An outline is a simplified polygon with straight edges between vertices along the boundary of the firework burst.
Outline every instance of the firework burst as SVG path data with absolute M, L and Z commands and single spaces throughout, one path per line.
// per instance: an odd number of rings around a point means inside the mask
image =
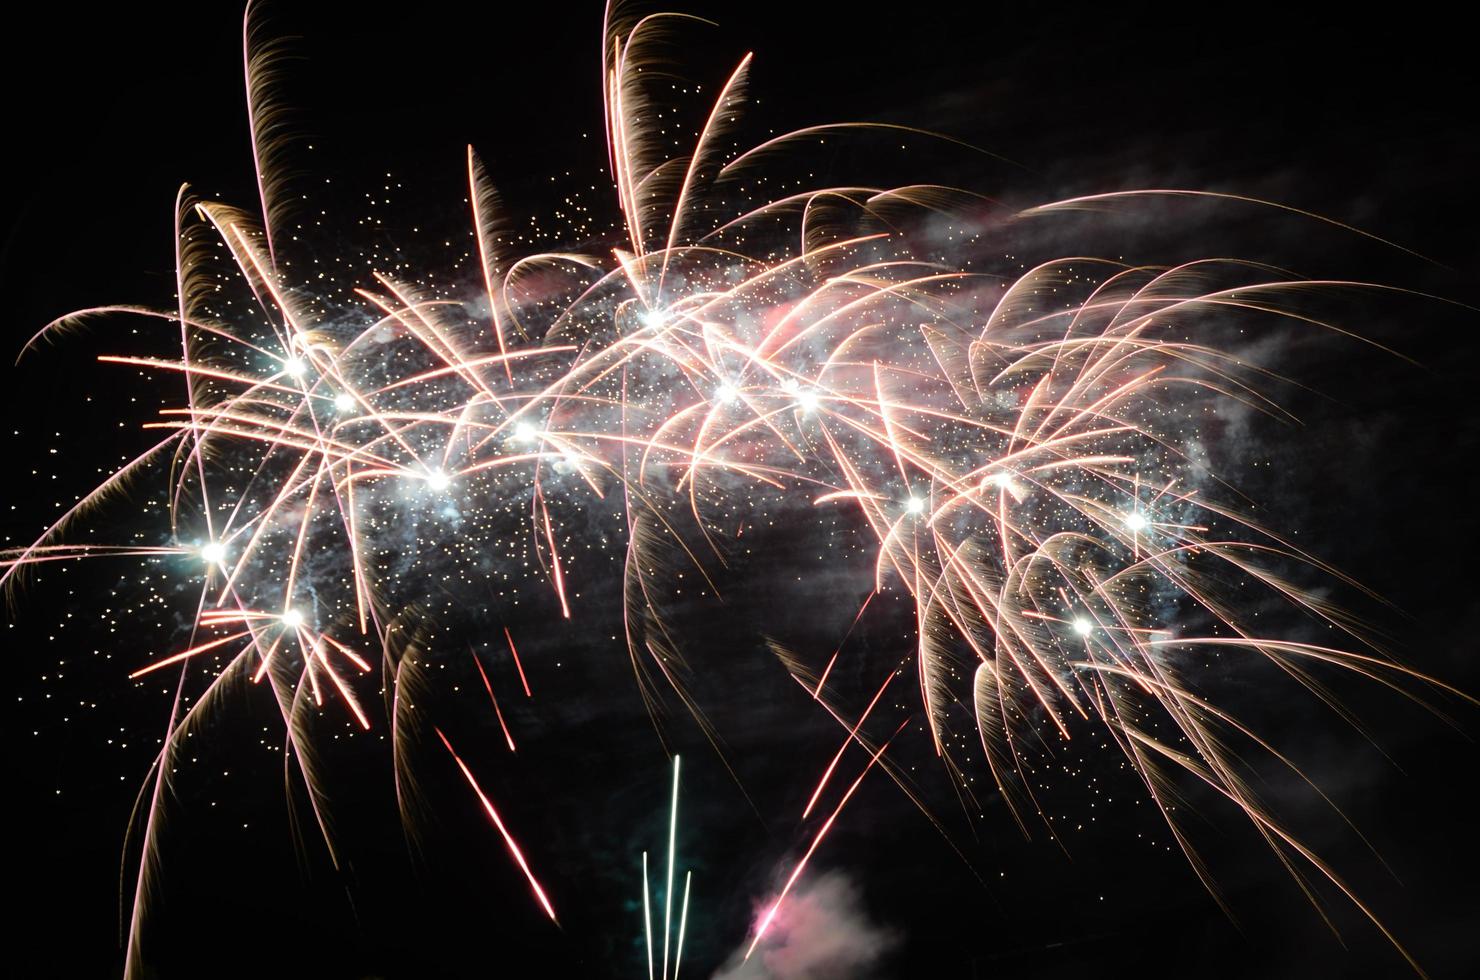
M 908 665 L 874 679 L 879 694 L 859 713 L 835 703 L 828 683 L 839 654 L 817 659 L 774 645 L 780 663 L 838 723 L 841 743 L 803 811 L 811 842 L 752 931 L 752 951 L 859 785 L 877 767 L 905 786 L 886 753 L 913 720 L 926 734 L 948 777 L 970 794 L 965 760 L 977 752 L 1025 832 L 1038 814 L 1024 744 L 1092 723 L 1114 740 L 1212 891 L 1169 801 L 1174 773 L 1202 782 L 1241 812 L 1303 889 L 1311 872 L 1330 881 L 1382 928 L 1342 879 L 1262 805 L 1239 754 L 1252 747 L 1284 763 L 1275 747 L 1199 693 L 1197 672 L 1210 656 L 1264 659 L 1326 697 L 1311 668 L 1330 664 L 1394 687 L 1445 684 L 1394 663 L 1356 620 L 1293 583 L 1294 565 L 1346 579 L 1249 515 L 1197 446 L 1198 414 L 1211 405 L 1282 414 L 1261 386 L 1270 376 L 1219 346 L 1211 323 L 1289 317 L 1312 329 L 1340 330 L 1302 312 L 1313 284 L 1263 264 L 1217 259 L 1148 267 L 1076 254 L 1008 274 L 978 270 L 993 238 L 1037 217 L 1189 192 L 1156 191 L 1060 201 L 1012 215 L 982 195 L 938 185 L 802 187 L 773 198 L 765 178 L 778 159 L 842 137 L 927 135 L 873 124 L 809 127 L 744 148 L 739 141 L 751 56 L 726 75 L 690 144 L 675 149 L 658 66 L 674 33 L 697 19 L 612 6 L 605 17 L 602 72 L 609 166 L 625 235 L 601 249 L 523 254 L 489 170 L 470 146 L 465 161 L 477 291 L 472 295 L 388 266 L 358 283 L 356 308 L 332 308 L 293 267 L 282 109 L 272 85 L 276 47 L 249 5 L 243 36 L 259 198 L 256 214 L 180 193 L 175 206 L 176 306 L 83 309 L 47 325 L 26 349 L 106 313 L 148 316 L 179 335 L 179 357 L 102 356 L 180 384 L 184 399 L 148 425 L 159 441 L 87 494 L 32 545 L 4 557 L 6 584 L 40 563 L 87 558 L 179 558 L 197 562 L 201 584 L 190 642 L 137 666 L 133 678 L 169 670 L 177 679 L 175 707 L 149 789 L 127 970 L 136 971 L 139 929 L 152 889 L 158 810 L 180 740 L 229 684 L 245 679 L 269 690 L 331 853 L 309 714 L 342 709 L 359 726 L 392 728 L 400 795 L 413 795 L 404 717 L 427 657 L 422 615 L 437 569 L 404 553 L 408 522 L 452 563 L 490 556 L 533 567 L 565 619 L 581 615 L 580 554 L 596 523 L 619 534 L 626 654 L 654 715 L 671 692 L 714 737 L 683 679 L 692 667 L 667 620 L 676 575 L 700 579 L 734 555 L 747 528 L 785 509 L 832 508 L 856 515 L 869 537 L 875 591 L 908 595 L 916 623 Z M 172 539 L 163 543 L 69 544 L 68 532 L 128 484 L 168 472 Z M 1255 631 L 1248 611 L 1274 599 L 1335 629 L 1344 640 L 1320 645 Z M 437 731 L 544 912 L 556 912 L 510 827 L 450 740 Z M 881 741 L 865 725 L 889 686 L 908 684 L 919 707 Z M 670 826 L 660 975 L 668 976 L 674 828 Z M 511 753 L 518 750 L 482 661 L 476 663 Z M 532 695 L 512 634 L 503 633 L 525 697 Z M 672 972 L 683 949 L 687 879 Z M 827 788 L 858 757 L 841 793 Z

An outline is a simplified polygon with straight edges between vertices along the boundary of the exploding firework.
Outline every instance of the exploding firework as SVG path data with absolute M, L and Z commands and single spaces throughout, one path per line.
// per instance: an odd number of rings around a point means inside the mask
M 1261 803 L 1241 754 L 1252 748 L 1288 765 L 1276 748 L 1200 693 L 1197 671 L 1211 659 L 1262 658 L 1326 698 L 1312 668 L 1330 664 L 1394 687 L 1445 684 L 1394 663 L 1356 620 L 1296 584 L 1288 569 L 1303 565 L 1342 582 L 1344 576 L 1253 519 L 1197 446 L 1199 413 L 1217 404 L 1281 415 L 1261 386 L 1269 375 L 1219 346 L 1216 324 L 1288 317 L 1311 329 L 1340 329 L 1305 314 L 1302 299 L 1319 286 L 1258 263 L 1213 259 L 1152 267 L 1074 254 L 1015 272 L 981 271 L 991 240 L 1034 218 L 1195 192 L 1126 193 L 1059 201 L 1012 215 L 981 195 L 935 184 L 809 187 L 769 194 L 776 161 L 840 139 L 929 135 L 870 123 L 812 127 L 741 146 L 749 55 L 723 81 L 690 145 L 675 148 L 661 71 L 672 34 L 698 19 L 614 6 L 605 18 L 602 73 L 608 156 L 624 237 L 600 250 L 523 252 L 489 172 L 471 146 L 465 159 L 475 294 L 391 264 L 359 283 L 354 307 L 330 305 L 294 263 L 281 108 L 271 82 L 276 48 L 250 5 L 243 36 L 259 198 L 254 213 L 180 193 L 175 210 L 176 306 L 83 309 L 47 325 L 27 348 L 106 313 L 150 316 L 179 335 L 179 357 L 102 356 L 182 384 L 183 401 L 149 424 L 159 441 L 79 500 L 34 543 L 5 557 L 4 582 L 41 563 L 97 557 L 195 560 L 201 580 L 190 643 L 135 667 L 132 678 L 173 671 L 176 703 L 148 791 L 127 969 L 136 970 L 139 928 L 152 890 L 158 811 L 181 740 L 229 686 L 245 679 L 269 691 L 331 853 L 310 716 L 339 704 L 360 727 L 390 726 L 401 799 L 415 795 L 404 729 L 430 654 L 438 568 L 404 550 L 407 525 L 464 572 L 492 558 L 532 569 L 565 619 L 580 615 L 581 556 L 592 536 L 618 541 L 626 654 L 652 712 L 672 693 L 712 735 L 684 680 L 692 664 L 665 615 L 684 574 L 714 592 L 709 570 L 733 557 L 746 530 L 788 510 L 838 508 L 868 534 L 874 591 L 907 595 L 915 620 L 909 663 L 875 678 L 878 694 L 855 716 L 830 697 L 837 652 L 818 661 L 776 644 L 776 658 L 838 724 L 841 742 L 803 811 L 810 841 L 753 929 L 753 951 L 864 778 L 877 767 L 908 789 L 887 755 L 915 721 L 952 779 L 969 795 L 966 760 L 976 752 L 1025 832 L 1039 810 L 1027 771 L 1033 741 L 1095 724 L 1118 746 L 1205 882 L 1170 799 L 1173 775 L 1198 781 L 1234 804 L 1304 889 L 1309 871 L 1330 881 L 1385 931 L 1344 882 Z M 167 473 L 171 538 L 159 543 L 69 544 L 68 533 L 129 483 Z M 546 915 L 556 911 L 500 811 L 446 735 L 436 731 Z M 1330 646 L 1255 631 L 1251 612 L 1274 600 L 1330 626 L 1345 639 Z M 868 718 L 894 684 L 913 685 L 917 710 L 882 740 L 867 735 Z M 678 779 L 675 756 L 659 972 L 668 977 Z M 517 744 L 477 651 L 474 659 L 511 753 Z M 832 798 L 826 792 L 853 747 L 862 762 Z M 525 696 L 532 695 L 512 633 L 501 634 Z M 677 975 L 688 908 L 686 877 L 671 970 Z M 644 853 L 644 895 L 650 975 L 654 949 Z

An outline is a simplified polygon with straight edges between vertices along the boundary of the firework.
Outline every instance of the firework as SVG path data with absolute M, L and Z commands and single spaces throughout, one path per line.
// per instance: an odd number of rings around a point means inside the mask
M 655 974 L 651 892 L 648 871 L 648 851 L 642 851 L 644 932 L 649 978 L 660 976 L 665 980 L 669 977 L 670 940 L 673 936 L 673 879 L 676 856 L 676 841 L 678 809 L 680 758 L 677 754 L 673 758 L 673 771 L 669 818 L 668 849 L 664 892 L 663 933 L 660 973 Z M 681 966 L 689 902 L 692 871 L 686 871 L 684 879 L 683 895 L 680 906 L 677 934 L 672 957 L 672 977 L 676 980 Z
M 1299 564 L 1347 580 L 1242 511 L 1195 445 L 1197 408 L 1224 403 L 1279 415 L 1260 370 L 1198 335 L 1209 318 L 1293 318 L 1323 330 L 1298 304 L 1314 285 L 1256 263 L 1207 259 L 1160 268 L 1074 255 L 1008 275 L 968 269 L 985 232 L 1111 199 L 1059 201 L 1008 217 L 979 195 L 936 185 L 810 187 L 772 200 L 759 190 L 774 159 L 849 134 L 923 135 L 869 124 L 812 127 L 739 148 L 750 55 L 728 75 L 690 146 L 679 152 L 658 131 L 664 113 L 650 69 L 686 16 L 607 10 L 602 69 L 609 161 L 624 237 L 599 252 L 516 253 L 504 204 L 474 149 L 465 158 L 477 295 L 431 285 L 402 269 L 377 270 L 358 286 L 355 309 L 331 308 L 293 271 L 272 44 L 250 4 L 243 33 L 259 202 L 256 215 L 180 192 L 175 209 L 176 307 L 98 307 L 49 323 L 28 347 L 106 313 L 149 316 L 179 334 L 180 357 L 102 356 L 183 383 L 183 401 L 149 424 L 159 441 L 79 500 L 32 545 L 5 556 L 4 582 L 39 563 L 106 556 L 195 560 L 201 583 L 191 642 L 138 666 L 131 677 L 174 671 L 178 694 L 149 794 L 129 953 L 131 974 L 153 870 L 157 811 L 175 747 L 227 684 L 243 677 L 270 689 L 303 780 L 319 784 L 307 714 L 337 701 L 361 727 L 377 724 L 361 677 L 379 674 L 402 768 L 401 706 L 421 667 L 408 650 L 412 607 L 429 605 L 426 566 L 399 553 L 407 514 L 447 506 L 460 516 L 439 544 L 449 552 L 527 557 L 566 619 L 581 615 L 574 552 L 594 513 L 612 514 L 620 532 L 626 653 L 653 711 L 671 691 L 705 724 L 682 680 L 687 661 L 664 617 L 678 569 L 707 578 L 752 521 L 791 508 L 839 508 L 869 532 L 875 594 L 902 589 L 915 613 L 911 675 L 924 728 L 945 772 L 967 792 L 963 759 L 977 750 L 1020 825 L 1037 810 L 1026 771 L 1024 741 L 1086 723 L 1102 726 L 1133 767 L 1200 875 L 1204 874 L 1165 799 L 1170 773 L 1181 771 L 1231 801 L 1297 879 L 1304 861 L 1382 927 L 1339 877 L 1260 803 L 1232 741 L 1285 758 L 1197 691 L 1195 670 L 1207 652 L 1266 659 L 1320 694 L 1309 667 L 1330 664 L 1393 686 L 1443 683 L 1395 664 L 1353 619 L 1297 586 L 1282 570 Z M 841 646 L 821 665 L 777 647 L 783 665 L 839 723 L 843 739 L 801 815 L 810 820 L 851 745 L 867 755 L 753 932 L 751 951 L 866 775 L 887 765 L 890 742 L 869 739 L 865 724 L 897 672 L 876 679 L 879 694 L 850 722 L 827 688 Z M 155 544 L 67 544 L 67 533 L 128 483 L 167 469 L 172 540 Z M 1256 592 L 1328 624 L 1346 639 L 1330 646 L 1256 633 L 1246 612 Z M 438 729 L 545 913 L 556 912 L 491 799 Z M 675 756 L 659 975 L 669 977 L 678 789 Z M 474 660 L 511 753 L 517 742 L 477 653 Z M 246 291 L 252 312 L 217 305 L 224 280 Z M 687 875 L 671 966 L 677 977 L 689 904 Z M 655 948 L 644 852 L 644 915 L 650 976 Z M 973 746 L 951 729 L 958 705 L 974 715 Z M 503 633 L 525 697 L 533 696 L 511 633 Z M 925 244 L 944 225 L 956 255 Z M 224 249 L 234 271 L 223 280 L 215 255 Z

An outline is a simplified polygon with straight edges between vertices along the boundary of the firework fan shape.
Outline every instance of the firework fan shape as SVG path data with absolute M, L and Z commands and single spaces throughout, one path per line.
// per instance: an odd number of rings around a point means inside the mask
M 1267 374 L 1211 342 L 1210 322 L 1288 316 L 1310 330 L 1346 331 L 1301 312 L 1314 284 L 1265 265 L 1218 259 L 1151 268 L 1073 254 L 1008 277 L 970 269 L 985 234 L 1037 217 L 1194 192 L 1157 191 L 1061 201 L 1010 216 L 981 195 L 937 185 L 802 187 L 772 199 L 765 178 L 777 160 L 835 138 L 927 135 L 872 123 L 809 127 L 743 149 L 736 142 L 752 59 L 746 55 L 719 88 L 701 128 L 680 148 L 669 133 L 663 65 L 675 32 L 703 28 L 695 17 L 614 6 L 606 15 L 602 63 L 609 163 L 626 237 L 604 252 L 523 254 L 487 168 L 471 147 L 465 160 L 478 290 L 472 297 L 400 268 L 377 272 L 358 286 L 358 309 L 330 308 L 294 266 L 282 107 L 272 87 L 276 45 L 251 5 L 244 26 L 248 103 L 260 199 L 251 212 L 180 193 L 176 207 L 176 306 L 86 308 L 45 326 L 28 348 L 106 313 L 150 316 L 179 335 L 179 357 L 104 356 L 180 384 L 184 399 L 151 424 L 160 440 L 87 494 L 32 545 L 4 557 L 7 585 L 38 563 L 113 556 L 187 556 L 205 566 L 191 643 L 137 666 L 131 677 L 171 671 L 178 691 L 164 746 L 141 801 L 144 852 L 135 887 L 126 973 L 139 970 L 139 934 L 157 871 L 158 813 L 181 741 L 230 686 L 249 681 L 270 692 L 331 855 L 335 846 L 310 717 L 342 709 L 361 727 L 389 726 L 402 808 L 412 820 L 416 793 L 406 729 L 429 654 L 435 569 L 402 553 L 407 508 L 448 508 L 458 519 L 417 526 L 452 557 L 499 555 L 528 564 L 568 618 L 580 615 L 573 557 L 595 533 L 620 539 L 626 654 L 652 712 L 672 693 L 709 729 L 684 680 L 693 663 L 665 619 L 677 576 L 700 580 L 734 554 L 746 527 L 791 507 L 856 513 L 871 537 L 876 593 L 902 589 L 915 611 L 915 647 L 908 668 L 888 673 L 861 714 L 828 697 L 834 659 L 815 662 L 775 643 L 778 660 L 838 722 L 842 743 L 802 815 L 817 819 L 809 845 L 751 931 L 753 951 L 863 777 L 877 766 L 910 791 L 864 723 L 889 688 L 914 687 L 919 725 L 949 778 L 971 794 L 965 759 L 976 752 L 1025 832 L 1040 814 L 1026 770 L 1027 742 L 1098 725 L 1121 751 L 1211 892 L 1216 890 L 1178 825 L 1172 779 L 1192 777 L 1233 803 L 1308 895 L 1311 877 L 1328 879 L 1397 945 L 1369 908 L 1259 801 L 1240 753 L 1279 751 L 1199 693 L 1197 671 L 1211 660 L 1265 659 L 1327 698 L 1312 669 L 1330 664 L 1394 687 L 1452 688 L 1392 661 L 1357 622 L 1283 572 L 1296 564 L 1344 578 L 1251 517 L 1198 453 L 1196 416 L 1206 406 L 1230 403 L 1280 416 L 1260 387 Z M 172 542 L 69 545 L 68 531 L 132 481 L 168 473 Z M 1273 599 L 1336 629 L 1343 641 L 1321 646 L 1255 631 L 1244 611 Z M 437 731 L 547 916 L 557 911 L 499 811 L 447 737 Z M 869 760 L 825 806 L 824 793 L 853 744 Z M 931 233 L 958 230 L 944 250 Z

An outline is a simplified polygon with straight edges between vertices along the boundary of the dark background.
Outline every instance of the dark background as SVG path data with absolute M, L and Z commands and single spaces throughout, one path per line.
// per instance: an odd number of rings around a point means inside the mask
M 1437 7 L 1386 8 L 1380 19 L 1333 11 L 1223 6 L 1077 11 L 1041 4 L 871 10 L 843 4 L 699 6 L 723 25 L 697 72 L 712 90 L 741 51 L 757 51 L 753 90 L 770 127 L 864 118 L 943 130 L 1019 162 L 978 172 L 953 155 L 941 176 L 1021 206 L 1076 193 L 1153 186 L 1213 189 L 1273 199 L 1351 224 L 1431 257 L 1433 263 L 1290 220 L 1238 224 L 1203 251 L 1295 259 L 1302 274 L 1367 279 L 1477 303 L 1475 70 L 1465 33 Z M 552 889 L 563 929 L 540 918 L 444 756 L 427 755 L 426 787 L 440 814 L 408 863 L 382 764 L 369 752 L 349 753 L 338 814 L 354 869 L 335 873 L 310 831 L 296 847 L 282 801 L 281 755 L 262 751 L 272 712 L 244 698 L 172 812 L 165 892 L 147 940 L 159 976 L 634 976 L 641 972 L 636 854 L 661 842 L 666 761 L 620 672 L 590 670 L 602 694 L 554 674 L 560 655 L 626 662 L 596 626 L 533 640 L 531 671 L 555 717 L 520 719 L 533 734 L 516 767 L 489 750 L 472 753 Z M 871 917 L 898 937 L 883 976 L 1403 976 L 1404 964 L 1341 898 L 1328 895 L 1343 946 L 1229 811 L 1210 804 L 1198 838 L 1240 924 L 1230 924 L 1191 874 L 1141 807 L 1103 815 L 1064 852 L 1043 836 L 1024 843 L 999 807 L 969 828 L 958 812 L 946 821 L 959 855 L 885 779 L 870 781 L 816 861 L 855 880 Z M 0 337 L 10 351 L 56 314 L 103 302 L 169 303 L 171 201 L 180 181 L 247 206 L 254 201 L 240 79 L 239 13 L 231 4 L 42 6 L 28 29 L 13 31 L 3 67 L 6 135 Z M 508 200 L 547 208 L 551 176 L 603 189 L 597 5 L 465 5 L 427 2 L 389 12 L 343 3 L 283 5 L 276 21 L 299 40 L 284 83 L 314 146 L 303 169 L 334 178 L 345 241 L 359 243 L 355 202 L 390 172 L 402 185 L 385 236 L 461 221 L 462 146 L 471 141 L 490 159 Z M 1417 359 L 1417 367 L 1349 342 L 1297 349 L 1290 365 L 1329 397 L 1297 401 L 1305 427 L 1253 433 L 1269 509 L 1317 552 L 1394 601 L 1406 617 L 1377 612 L 1408 662 L 1474 692 L 1480 685 L 1474 654 L 1476 314 L 1441 303 L 1359 306 L 1353 326 Z M 139 660 L 127 623 L 149 629 L 118 592 L 117 570 L 49 574 L 21 597 L 5 634 L 9 915 L 3 958 L 15 976 L 104 976 L 117 973 L 119 860 L 129 812 L 169 706 L 123 679 Z M 1372 743 L 1289 687 L 1245 688 L 1237 697 L 1367 833 L 1393 874 L 1308 801 L 1290 804 L 1317 844 L 1435 977 L 1480 971 L 1473 784 L 1477 713 L 1450 702 L 1459 732 L 1373 685 L 1340 688 L 1368 724 Z M 708 974 L 744 939 L 751 909 L 801 840 L 790 817 L 837 742 L 751 641 L 758 620 L 770 631 L 834 637 L 850 611 L 779 614 L 780 597 L 737 572 L 738 600 L 708 627 L 723 678 L 756 684 L 752 699 L 715 708 L 754 811 L 695 733 L 674 725 L 690 771 L 682 849 L 697 875 L 687 975 Z M 156 398 L 122 373 L 97 370 L 86 340 L 3 370 L 6 543 L 29 541 L 43 518 L 127 449 Z M 860 660 L 891 655 L 887 609 L 862 630 Z M 917 780 L 946 813 L 954 804 L 923 754 Z M 1061 791 L 1067 812 L 1090 813 L 1072 788 Z

